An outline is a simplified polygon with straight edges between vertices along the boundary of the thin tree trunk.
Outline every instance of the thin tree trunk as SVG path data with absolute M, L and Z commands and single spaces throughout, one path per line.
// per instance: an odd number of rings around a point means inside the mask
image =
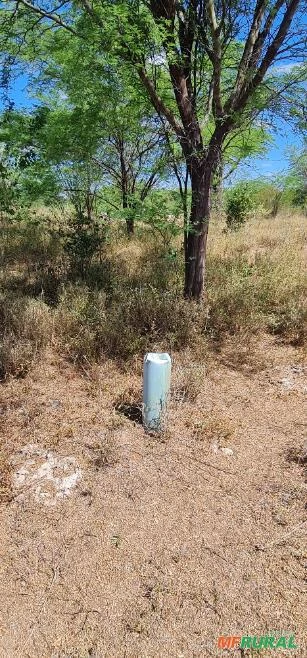
M 271 217 L 275 218 L 279 212 L 282 195 L 282 192 L 280 191 L 275 194 L 273 201 L 273 203 L 271 213 L 270 212 Z
M 203 158 L 201 160 L 197 158 L 191 163 L 190 170 L 192 199 L 191 200 L 191 211 L 189 221 L 186 229 L 185 242 L 185 287 L 184 291 L 185 297 L 189 298 L 200 299 L 203 293 L 206 259 L 206 251 L 208 230 L 210 215 L 210 189 L 211 175 L 210 164 Z
M 126 227 L 128 236 L 130 236 L 134 234 L 134 218 L 131 216 L 127 217 L 126 218 Z M 125 189 L 123 189 L 122 192 L 122 205 L 123 209 L 127 209 L 131 207 L 128 202 L 128 197 L 127 193 Z
M 130 236 L 134 234 L 134 219 L 129 217 L 129 218 L 126 219 L 126 222 L 127 234 Z
M 130 207 L 128 197 L 128 179 L 127 170 L 125 162 L 124 151 L 124 147 L 123 142 L 120 142 L 120 147 L 119 145 L 120 153 L 121 179 L 122 204 L 123 209 L 127 209 Z M 131 216 L 126 218 L 126 227 L 128 236 L 134 235 L 134 220 Z

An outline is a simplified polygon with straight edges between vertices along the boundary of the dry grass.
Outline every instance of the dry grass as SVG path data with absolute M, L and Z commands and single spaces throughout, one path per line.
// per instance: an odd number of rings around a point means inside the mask
M 255 218 L 237 233 L 225 235 L 221 222 L 213 222 L 210 235 L 206 299 L 200 306 L 181 300 L 182 254 L 178 243 L 178 257 L 170 261 L 168 253 L 144 231 L 130 242 L 118 234 L 102 264 L 94 263 L 83 283 L 62 278 L 60 262 L 53 263 L 54 279 L 49 260 L 53 247 L 42 240 L 39 247 L 45 259 L 42 271 L 30 262 L 6 263 L 0 307 L 2 385 L 0 389 L 0 487 L 2 539 L 0 549 L 0 653 L 9 658 L 106 658 L 163 658 L 218 657 L 217 638 L 220 634 L 264 634 L 288 629 L 295 633 L 298 647 L 291 655 L 295 658 L 306 656 L 303 607 L 306 522 L 306 478 L 302 406 L 306 382 L 302 362 L 305 228 L 302 218 L 282 216 L 277 219 Z M 167 349 L 173 359 L 172 390 L 167 419 L 167 432 L 158 436 L 146 435 L 140 422 L 142 358 L 145 349 Z M 51 307 L 42 291 L 42 272 L 48 281 Z M 16 257 L 23 252 L 17 239 L 11 247 Z M 261 658 L 272 658 L 264 650 Z M 243 658 L 235 649 L 234 658 Z
M 90 444 L 85 444 L 85 447 L 89 449 L 90 455 L 90 463 L 93 464 L 96 469 L 104 468 L 114 466 L 118 460 L 118 455 L 116 450 L 116 446 L 113 434 L 110 430 L 106 432 L 98 434 L 97 439 Z
M 48 343 L 52 334 L 52 319 L 50 311 L 46 304 L 40 300 L 19 296 L 5 295 L 0 298 L 0 378 L 4 379 L 9 375 L 20 376 L 24 376 L 31 366 L 36 357 Z
M 206 373 L 204 365 L 197 363 L 185 363 L 185 364 L 176 368 L 172 378 L 172 384 L 171 397 L 177 402 L 195 402 L 200 392 L 201 386 Z
M 9 456 L 6 452 L 5 447 L 1 446 L 0 455 L 0 504 L 4 502 L 9 502 L 12 498 L 12 494 L 11 465 L 9 460 Z
M 237 232 L 225 234 L 222 222 L 213 219 L 210 233 L 205 300 L 200 304 L 189 303 L 182 299 L 183 255 L 179 239 L 175 258 L 143 227 L 132 242 L 119 235 L 110 243 L 101 263 L 93 263 L 82 282 L 68 281 L 68 273 L 62 270 L 62 256 L 54 248 L 54 261 L 50 262 L 51 252 L 47 244 L 47 254 L 41 270 L 30 267 L 29 277 L 21 262 L 11 270 L 9 263 L 4 271 L 2 300 L 0 305 L 2 378 L 8 374 L 23 375 L 29 368 L 37 353 L 50 339 L 52 322 L 54 326 L 53 338 L 60 352 L 83 368 L 110 357 L 123 363 L 148 350 L 176 350 L 191 346 L 203 355 L 211 347 L 217 350 L 228 343 L 230 359 L 240 367 L 253 362 L 253 341 L 260 333 L 270 332 L 285 342 L 302 346 L 306 333 L 306 295 L 305 252 L 306 236 L 305 221 L 301 216 L 284 216 L 273 219 L 255 217 Z M 235 359 L 231 357 L 230 336 L 233 343 Z M 42 299 L 51 302 L 52 307 L 47 308 Z M 242 345 L 239 358 L 236 341 Z M 187 387 L 192 391 L 193 385 L 190 381 Z
M 291 213 L 281 213 L 275 218 L 259 216 L 255 216 L 241 228 L 236 232 L 225 233 L 223 225 L 218 219 L 213 220 L 210 230 L 210 252 L 215 256 L 219 255 L 225 257 L 236 252 L 247 255 L 252 263 L 255 259 L 257 254 L 261 256 L 263 250 L 268 251 L 274 256 L 274 260 L 280 260 L 280 254 L 284 252 L 285 248 L 291 250 L 291 248 L 297 247 L 300 261 L 300 254 L 303 249 L 306 242 L 307 232 L 306 221 L 305 217 L 295 212 Z
M 227 447 L 227 445 L 235 436 L 235 426 L 234 422 L 227 418 L 218 414 L 211 414 L 209 418 L 199 418 L 196 420 L 187 419 L 186 423 L 186 427 L 192 431 L 194 437 L 199 441 L 204 441 L 211 442 L 213 449 L 216 447 Z
M 302 464 L 288 459 L 288 447 L 302 446 L 302 368 L 293 366 L 293 387 L 289 390 L 283 383 L 290 364 L 297 364 L 298 350 L 289 346 L 278 346 L 272 341 L 258 344 L 259 352 L 269 354 L 269 367 L 250 373 L 225 366 L 212 356 L 189 371 L 189 351 L 173 353 L 173 383 L 188 390 L 184 397 L 172 396 L 169 412 L 167 442 L 161 442 L 145 434 L 141 425 L 114 410 L 114 404 L 139 402 L 141 383 L 139 363 L 130 364 L 130 370 L 122 371 L 111 360 L 82 374 L 51 350 L 23 379 L 9 380 L 1 387 L 2 430 L 14 488 L 16 461 L 22 466 L 22 448 L 32 443 L 60 458 L 72 455 L 82 470 L 82 478 L 70 496 L 51 507 L 35 499 L 35 492 L 25 484 L 22 499 L 14 490 L 11 502 L 7 496 L 1 508 L 2 533 L 0 586 L 2 605 L 0 652 L 11 658 L 90 657 L 105 658 L 218 656 L 217 637 L 221 634 L 262 634 L 275 630 L 293 630 L 299 648 L 290 655 L 300 658 L 307 654 L 303 631 L 304 609 L 302 597 L 304 589 L 305 484 Z M 189 395 L 189 373 L 193 372 L 192 389 Z M 262 651 L 262 658 L 270 658 L 269 652 Z
M 252 333 L 262 328 L 282 336 L 290 342 L 298 344 L 303 341 L 306 328 L 306 306 L 305 299 L 306 277 L 306 222 L 302 217 L 282 215 L 277 219 L 255 218 L 236 233 L 225 234 L 219 224 L 211 227 L 211 242 L 208 277 L 209 327 L 213 332 L 218 334 L 224 331 Z
M 94 352 L 125 360 L 148 349 L 175 349 L 197 344 L 197 348 L 203 351 L 207 348 L 206 340 L 223 341 L 229 336 L 237 336 L 245 344 L 252 345 L 252 337 L 262 331 L 268 331 L 293 344 L 303 344 L 306 332 L 306 308 L 305 293 L 306 285 L 305 252 L 306 236 L 305 221 L 301 216 L 282 216 L 277 219 L 255 218 L 238 232 L 225 235 L 221 222 L 213 222 L 210 235 L 207 274 L 206 297 L 203 304 L 197 305 L 185 302 L 181 296 L 183 256 L 178 242 L 177 258 L 171 262 L 167 253 L 145 233 L 128 245 L 123 240 L 110 248 L 109 259 L 111 265 L 112 290 L 107 289 L 102 315 L 96 324 L 91 318 L 83 318 L 84 333 L 89 332 L 89 353 Z M 70 313 L 72 305 L 66 303 L 64 298 L 62 311 Z M 97 296 L 96 307 L 100 309 L 100 302 Z M 92 297 L 91 306 L 95 305 L 96 298 Z

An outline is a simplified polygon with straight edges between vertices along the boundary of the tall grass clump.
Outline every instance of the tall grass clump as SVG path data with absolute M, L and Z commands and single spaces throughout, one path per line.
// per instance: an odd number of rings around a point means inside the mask
M 258 266 L 259 276 L 259 287 L 258 294 L 259 302 L 262 307 L 266 322 L 266 328 L 272 333 L 279 336 L 286 342 L 296 345 L 302 345 L 306 339 L 307 319 L 306 292 L 307 281 L 305 263 L 296 250 L 284 248 L 278 251 L 278 258 L 267 256 L 261 259 Z
M 131 357 L 134 353 L 146 350 L 179 349 L 191 343 L 197 331 L 197 318 L 198 312 L 197 305 L 189 303 L 172 291 L 161 290 L 149 285 L 140 285 L 140 287 L 115 296 L 108 309 L 108 317 L 104 341 L 105 350 L 113 356 L 124 358 Z
M 100 359 L 103 355 L 122 360 L 128 359 L 134 355 L 147 349 L 179 348 L 191 342 L 195 331 L 195 321 L 197 317 L 197 308 L 171 292 L 161 291 L 151 286 L 143 286 L 132 288 L 117 289 L 109 299 L 103 291 L 91 291 L 87 286 L 71 286 L 65 290 L 55 314 L 55 325 L 61 348 L 73 361 Z
M 208 318 L 207 331 L 215 338 L 219 338 L 225 333 L 231 334 L 244 333 L 254 334 L 260 331 L 267 331 L 280 336 L 283 340 L 296 344 L 302 344 L 306 335 L 306 278 L 303 248 L 304 227 L 295 222 L 287 224 L 283 221 L 279 227 L 272 226 L 273 219 L 268 222 L 253 224 L 249 231 L 246 226 L 240 235 L 236 234 L 226 241 L 224 237 L 214 243 L 213 252 L 208 258 L 207 281 Z
M 50 339 L 52 330 L 52 319 L 50 311 L 48 307 L 42 300 L 19 296 L 12 296 L 8 294 L 1 294 L 0 299 L 0 379 L 5 379 L 8 375 L 23 376 L 27 373 L 35 358 L 47 344 Z
M 55 324 L 55 332 L 59 349 L 70 358 L 73 362 L 79 362 L 83 360 L 94 360 L 99 358 L 100 354 L 100 350 L 98 336 L 103 330 L 105 319 L 105 293 L 98 291 L 91 291 L 85 284 L 69 284 L 63 291 L 56 309 L 54 318 Z

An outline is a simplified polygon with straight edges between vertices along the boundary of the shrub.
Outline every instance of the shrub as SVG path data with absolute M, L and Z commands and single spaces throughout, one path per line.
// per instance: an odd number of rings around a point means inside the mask
M 293 304 L 286 304 L 284 308 L 281 308 L 278 315 L 272 317 L 268 324 L 268 326 L 272 333 L 279 335 L 287 342 L 293 345 L 303 345 L 305 340 L 307 327 L 307 319 L 306 306 L 302 303 L 298 307 L 294 301 Z
M 163 292 L 149 286 L 144 286 L 134 289 L 117 290 L 111 299 L 107 299 L 104 293 L 97 291 L 91 291 L 85 286 L 70 286 L 63 295 L 56 313 L 56 328 L 60 336 L 62 348 L 73 360 L 92 359 L 99 358 L 102 354 L 123 359 L 128 358 L 141 351 L 156 348 L 178 348 L 190 342 L 195 332 L 195 321 L 198 307 L 171 293 Z
M 149 285 L 143 285 L 136 289 L 131 289 L 123 294 L 119 293 L 115 296 L 107 310 L 107 322 L 104 339 L 106 341 L 104 349 L 112 355 L 126 358 L 142 350 L 178 349 L 190 343 L 197 332 L 197 325 L 198 309 L 197 304 L 188 302 L 174 292 L 161 290 Z
M 140 279 L 148 287 L 153 286 L 153 287 L 166 292 L 172 290 L 173 294 L 177 294 L 178 298 L 182 293 L 183 263 L 184 256 L 183 251 L 178 250 L 163 246 L 158 242 L 145 244 L 140 258 L 139 265 L 141 272 L 138 273 L 139 280 L 136 285 L 139 285 Z
M 22 377 L 27 373 L 35 357 L 35 353 L 31 342 L 23 339 L 18 339 L 14 336 L 6 336 L 0 340 L 0 380 L 6 379 L 8 375 L 12 375 L 16 377 Z
M 76 213 L 69 219 L 68 229 L 64 234 L 64 249 L 68 255 L 73 269 L 78 274 L 84 277 L 93 257 L 98 251 L 105 240 L 106 235 L 105 230 L 105 226 L 101 225 L 91 217 L 87 217 L 85 213 L 81 211 Z
M 100 353 L 99 347 L 98 336 L 104 324 L 105 316 L 105 294 L 102 292 L 92 292 L 85 286 L 70 284 L 63 292 L 58 306 L 55 312 L 55 327 L 61 349 L 74 361 L 90 360 L 98 358 Z
M 145 222 L 155 235 L 155 237 L 159 237 L 165 249 L 170 249 L 173 241 L 176 236 L 181 235 L 182 230 L 181 225 L 178 219 L 182 213 L 182 204 L 179 192 L 172 190 L 154 190 L 148 195 L 143 203 L 140 207 L 141 220 Z
M 228 191 L 226 203 L 226 220 L 227 228 L 231 230 L 237 230 L 247 221 L 249 213 L 253 207 L 251 194 L 246 184 L 240 184 Z

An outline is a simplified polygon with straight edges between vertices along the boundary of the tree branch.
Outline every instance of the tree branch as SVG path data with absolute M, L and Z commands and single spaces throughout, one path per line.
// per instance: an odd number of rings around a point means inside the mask
M 239 110 L 244 108 L 252 92 L 256 90 L 263 80 L 271 64 L 273 63 L 286 36 L 296 11 L 300 3 L 300 0 L 290 0 L 287 6 L 287 9 L 282 19 L 278 30 L 272 42 L 268 47 L 266 52 L 258 69 L 250 82 L 243 89 L 243 93 L 241 93 L 233 107 L 235 111 Z
M 93 7 L 90 3 L 89 0 L 79 0 L 79 1 L 84 8 L 86 12 L 90 15 L 94 22 L 99 26 L 103 28 L 104 24 L 100 17 L 95 11 Z
M 137 66 L 137 71 L 142 82 L 147 90 L 153 104 L 155 108 L 159 115 L 161 114 L 165 116 L 170 125 L 178 136 L 180 138 L 184 138 L 185 134 L 182 125 L 178 122 L 176 118 L 169 108 L 167 107 L 162 99 L 158 94 L 152 81 L 148 76 L 146 72 L 144 66 Z
M 171 81 L 184 132 L 181 143 L 186 152 L 194 150 L 203 150 L 202 136 L 194 107 L 193 91 L 191 81 L 191 51 L 194 39 L 195 29 L 192 22 L 195 17 L 195 8 L 192 0 L 188 4 L 189 17 L 187 17 L 183 6 L 180 6 L 179 27 L 178 36 L 181 53 L 178 48 L 178 43 L 175 34 L 176 2 L 172 0 L 151 0 L 151 10 L 157 25 L 163 27 L 163 45 L 166 53 Z
M 214 112 L 218 118 L 223 116 L 223 108 L 221 96 L 221 90 L 220 86 L 221 80 L 221 64 L 222 54 L 220 37 L 220 33 L 222 28 L 222 24 L 218 25 L 215 11 L 214 0 L 207 0 L 206 5 L 208 15 L 213 47 L 212 55 L 213 71 L 213 98 Z
M 251 27 L 246 41 L 244 50 L 238 69 L 237 76 L 233 92 L 231 96 L 230 105 L 235 104 L 237 99 L 239 96 L 246 80 L 246 74 L 248 69 L 255 44 L 258 37 L 261 25 L 261 22 L 263 18 L 267 4 L 267 0 L 257 0 Z
M 254 66 L 257 65 L 263 46 L 271 28 L 275 18 L 280 9 L 284 3 L 284 0 L 277 0 L 271 11 L 269 13 L 266 20 L 262 31 L 259 33 L 255 43 L 252 55 L 251 61 Z
M 21 4 L 34 13 L 39 15 L 44 18 L 46 18 L 52 21 L 59 26 L 63 27 L 65 29 L 75 36 L 80 37 L 81 35 L 77 32 L 70 26 L 63 22 L 61 18 L 56 14 L 52 12 L 48 12 L 42 9 L 38 6 L 33 5 L 32 3 L 27 0 L 18 0 L 17 5 Z

